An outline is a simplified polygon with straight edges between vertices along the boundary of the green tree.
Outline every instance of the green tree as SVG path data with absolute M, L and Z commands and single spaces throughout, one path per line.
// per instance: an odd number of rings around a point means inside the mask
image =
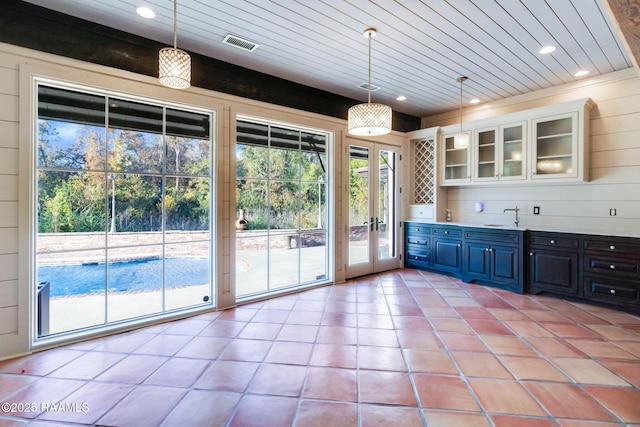
M 350 224 L 363 224 L 369 220 L 369 199 L 368 201 L 369 184 L 368 173 L 364 176 L 362 170 L 368 170 L 369 162 L 365 159 L 358 159 L 352 158 L 350 161 L 350 198 L 349 202 L 350 206 Z
M 74 231 L 73 218 L 72 209 L 65 190 L 60 186 L 55 193 L 54 197 L 47 199 L 44 203 L 43 219 L 42 224 L 46 228 L 45 232 L 53 232 L 57 233 L 62 232 L 69 232 Z

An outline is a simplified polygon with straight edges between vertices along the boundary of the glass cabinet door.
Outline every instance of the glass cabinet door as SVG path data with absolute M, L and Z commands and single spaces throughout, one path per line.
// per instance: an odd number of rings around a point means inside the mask
M 476 131 L 475 136 L 475 157 L 476 165 L 474 178 L 479 181 L 492 180 L 498 179 L 497 164 L 497 146 L 496 142 L 497 132 L 496 128 L 490 128 Z
M 575 129 L 578 114 L 574 113 L 541 119 L 536 119 L 532 121 L 534 136 L 532 162 L 533 179 L 554 178 L 561 176 L 570 177 L 577 177 L 577 137 Z
M 524 161 L 526 145 L 525 137 L 526 133 L 526 122 L 516 124 L 504 125 L 500 127 L 501 143 L 501 162 L 499 174 L 501 180 L 520 179 L 526 178 L 526 170 Z
M 469 147 L 465 148 L 455 148 L 454 143 L 454 135 L 444 135 L 443 139 L 444 141 L 444 174 L 443 181 L 448 183 L 455 182 L 469 182 L 471 177 L 469 163 Z

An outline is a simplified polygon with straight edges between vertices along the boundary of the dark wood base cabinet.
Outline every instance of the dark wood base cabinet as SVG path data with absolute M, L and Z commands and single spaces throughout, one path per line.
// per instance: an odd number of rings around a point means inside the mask
M 640 311 L 640 239 L 622 237 L 540 232 L 532 231 L 528 233 L 529 261 L 528 265 L 529 273 L 528 291 L 532 293 L 545 292 L 591 302 L 602 303 L 608 306 L 617 307 L 636 312 Z
M 579 269 L 579 239 L 574 236 L 556 233 L 530 232 L 528 237 L 529 245 L 529 292 L 536 293 L 547 291 L 567 295 L 579 295 L 578 273 Z
M 602 302 L 614 305 L 630 305 L 640 308 L 640 239 L 618 237 L 586 236 L 582 239 L 583 243 L 582 265 L 583 279 L 582 295 L 590 300 Z
M 455 276 L 464 281 L 497 287 L 519 293 L 548 293 L 557 296 L 619 308 L 640 314 L 640 238 L 537 231 L 524 231 L 486 227 L 476 227 L 406 222 L 404 229 L 405 234 L 404 249 L 406 267 L 430 270 Z

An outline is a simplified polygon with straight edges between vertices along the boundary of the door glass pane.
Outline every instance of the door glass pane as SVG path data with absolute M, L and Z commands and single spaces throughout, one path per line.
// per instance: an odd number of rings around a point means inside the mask
M 394 231 L 395 217 L 394 219 L 395 189 L 396 157 L 394 151 L 380 150 L 379 155 L 379 163 L 378 208 L 376 230 L 378 230 L 378 259 L 381 260 L 395 258 L 395 240 Z
M 540 175 L 549 174 L 572 173 L 573 154 L 572 119 L 571 117 L 564 118 L 537 123 L 536 158 L 536 173 Z
M 445 179 L 449 180 L 464 179 L 468 177 L 467 170 L 468 148 L 455 148 L 454 143 L 455 138 L 453 136 L 445 138 Z
M 124 248 L 112 249 L 108 251 L 107 277 L 108 287 L 108 321 L 113 322 L 157 313 L 162 311 L 163 295 L 163 253 L 161 244 L 137 248 Z M 132 257 L 132 252 L 136 252 L 136 258 Z M 144 249 L 143 255 L 139 252 Z
M 369 249 L 370 223 L 371 217 L 369 207 L 370 203 L 369 198 L 369 169 L 370 165 L 369 156 L 369 149 L 365 147 L 351 146 L 349 162 L 350 184 L 349 217 L 349 265 L 369 262 Z
M 105 98 L 102 96 L 77 92 L 64 89 L 39 85 L 38 90 L 38 130 L 37 153 L 37 166 L 43 168 L 54 168 L 104 170 L 105 166 Z
M 165 252 L 164 272 L 165 284 L 165 310 L 173 310 L 205 303 L 211 300 L 211 264 L 209 260 L 210 240 L 201 240 L 171 245 L 166 247 Z
M 319 280 L 323 280 L 327 278 L 327 260 L 324 255 L 326 248 L 326 231 L 322 230 L 312 230 L 301 233 L 302 248 L 300 252 L 300 283 L 311 283 Z
M 327 177 L 326 164 L 327 134 L 289 127 L 238 120 L 237 124 L 236 159 L 236 254 L 235 273 L 236 297 L 241 298 L 327 280 L 328 256 L 326 241 L 327 209 Z
M 158 101 L 143 102 L 53 87 L 38 83 L 38 132 L 36 141 L 37 195 L 34 201 L 37 213 L 36 264 L 36 317 L 39 337 L 151 315 L 159 315 L 166 311 L 199 305 L 212 305 L 211 262 L 211 136 L 212 114 L 171 108 Z
M 495 130 L 489 130 L 487 131 L 478 132 L 478 178 L 490 178 L 495 176 Z
M 163 107 L 144 104 L 110 97 L 109 102 L 108 158 L 107 156 L 108 169 L 116 171 L 129 172 L 141 172 L 158 173 L 162 172 L 163 124 Z
M 36 307 L 37 337 L 77 330 L 105 323 L 106 303 L 106 278 L 105 249 L 96 250 L 61 252 L 60 243 L 65 244 L 62 240 L 75 242 L 71 244 L 77 247 L 80 242 L 71 235 L 67 235 L 61 240 L 58 235 L 46 235 L 46 239 L 39 239 L 38 243 L 39 253 L 36 258 L 37 267 L 37 303 Z
M 503 162 L 502 173 L 505 177 L 516 176 L 522 176 L 523 172 L 522 167 L 522 161 L 523 157 L 522 153 L 523 143 L 523 128 L 522 124 L 517 126 L 508 127 L 503 129 Z
M 133 174 L 121 174 L 109 173 L 108 178 L 109 198 L 108 202 L 109 208 L 109 225 L 108 242 L 110 246 L 118 246 L 140 244 L 162 243 L 162 178 L 158 176 L 153 176 Z

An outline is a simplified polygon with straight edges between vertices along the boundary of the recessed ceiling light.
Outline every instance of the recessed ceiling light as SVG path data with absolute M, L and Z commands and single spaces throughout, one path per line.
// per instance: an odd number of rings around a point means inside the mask
M 588 70 L 580 70 L 573 75 L 576 77 L 581 77 L 586 75 L 590 73 L 589 72 Z
M 136 9 L 137 14 L 145 18 L 150 19 L 155 18 L 156 15 L 154 11 L 147 7 L 141 6 Z
M 476 104 L 480 102 L 480 100 L 476 98 L 472 99 L 468 102 L 471 104 Z
M 556 47 L 554 46 L 543 46 L 539 51 L 540 54 L 547 54 L 552 52 L 556 50 Z
M 398 96 L 396 99 L 399 101 L 404 101 L 408 98 L 406 96 L 402 95 Z

